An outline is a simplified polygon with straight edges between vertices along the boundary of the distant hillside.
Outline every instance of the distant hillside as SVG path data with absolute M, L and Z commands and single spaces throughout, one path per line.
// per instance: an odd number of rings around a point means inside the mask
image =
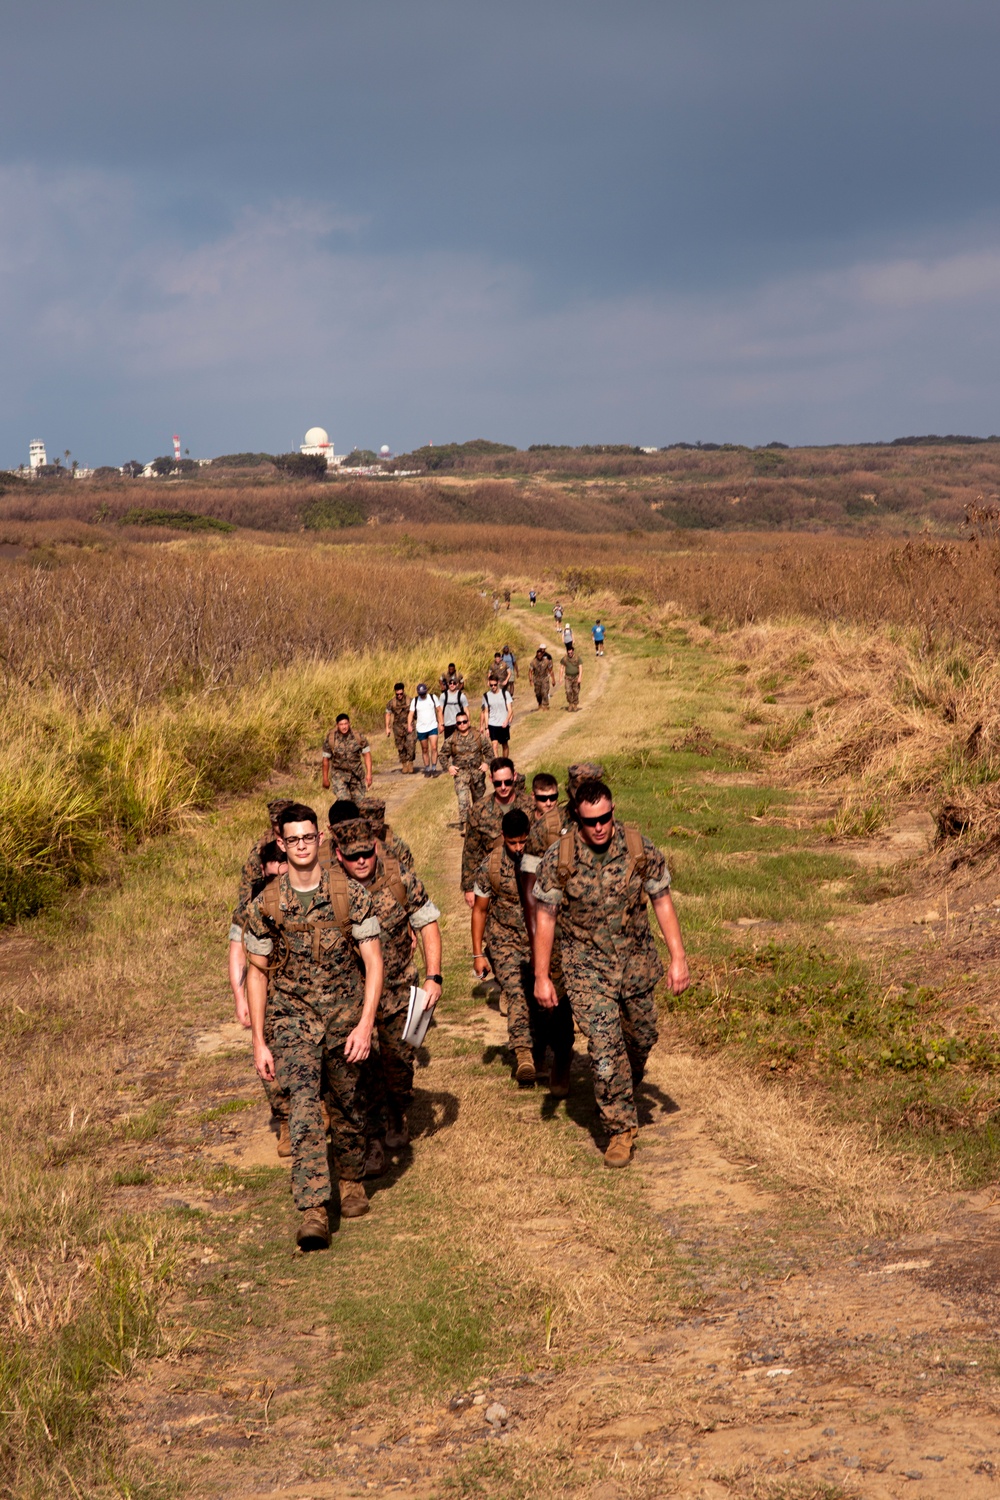
M 1000 439 L 903 439 L 886 445 L 791 449 L 776 443 L 754 450 L 731 445 L 678 446 L 652 453 L 614 446 L 571 449 L 540 447 L 523 452 L 481 440 L 418 452 L 393 461 L 403 467 L 435 454 L 441 466 L 413 477 L 360 478 L 334 474 L 322 479 L 279 471 L 254 454 L 231 456 L 219 469 L 202 468 L 194 475 L 147 481 L 129 479 L 18 483 L 0 495 L 0 523 L 72 522 L 133 535 L 137 512 L 211 517 L 239 528 L 268 532 L 323 531 L 363 525 L 472 523 L 537 527 L 578 533 L 675 530 L 786 530 L 911 533 L 922 529 L 953 535 L 961 529 L 968 506 L 996 506 L 1000 492 Z M 147 541 L 158 529 L 146 519 L 141 534 Z M 239 459 L 258 460 L 240 469 Z

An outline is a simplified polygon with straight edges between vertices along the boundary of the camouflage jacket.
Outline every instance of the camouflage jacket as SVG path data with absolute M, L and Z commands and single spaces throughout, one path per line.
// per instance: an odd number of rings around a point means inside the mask
M 554 666 L 551 658 L 547 655 L 540 660 L 535 656 L 531 658 L 528 668 L 528 674 L 533 687 L 540 688 L 544 686 L 547 680 L 551 685 L 554 681 Z
M 501 836 L 501 821 L 506 812 L 519 808 L 531 817 L 533 810 L 533 800 L 522 790 L 518 790 L 511 801 L 505 805 L 499 803 L 493 794 L 474 805 L 468 818 L 463 849 L 461 878 L 462 890 L 469 891 L 473 889 L 475 875 L 480 864 Z
M 395 693 L 386 705 L 386 713 L 391 716 L 393 734 L 398 735 L 405 734 L 407 730 L 409 711 L 409 699 L 405 694 L 401 700 L 397 699 Z
M 347 775 L 364 777 L 366 770 L 361 756 L 370 748 L 366 739 L 360 738 L 353 728 L 345 736 L 334 727 L 328 732 L 323 745 L 323 758 L 329 761 L 331 770 Z
M 477 868 L 473 889 L 476 895 L 489 899 L 485 942 L 496 941 L 498 937 L 509 946 L 512 939 L 523 945 L 526 958 L 528 954 L 528 935 L 518 882 L 516 867 L 506 848 L 501 846 L 497 884 L 500 888 L 495 891 L 493 882 L 494 851 L 490 851 Z
M 380 840 L 384 847 L 387 854 L 396 859 L 404 873 L 414 870 L 414 862 L 412 852 L 409 845 L 400 837 L 390 825 L 384 824 L 384 835 Z
M 440 919 L 440 911 L 430 899 L 420 878 L 412 868 L 401 871 L 406 905 L 399 902 L 388 881 L 384 864 L 379 858 L 371 881 L 365 887 L 371 897 L 380 926 L 384 965 L 384 986 L 387 991 L 416 983 L 417 974 L 413 959 L 413 946 L 411 933 Z
M 334 914 L 326 871 L 322 871 L 318 889 L 306 917 L 286 874 L 278 878 L 279 905 L 289 924 L 306 928 L 303 932 L 273 926 L 263 911 L 264 892 L 248 904 L 243 940 L 249 954 L 273 957 L 268 1002 L 268 1015 L 298 1019 L 315 1040 L 324 1034 L 343 1040 L 358 1022 L 362 1010 L 364 986 L 357 944 L 379 936 L 379 923 L 370 893 L 357 882 L 349 880 L 351 936 L 345 936 Z
M 488 765 L 493 756 L 493 751 L 487 734 L 471 728 L 464 735 L 458 730 L 445 740 L 439 752 L 439 761 L 446 769 L 453 764 L 458 771 L 476 771 L 481 769 L 484 761 Z
M 264 845 L 273 839 L 273 832 L 269 829 L 254 842 L 242 868 L 238 887 L 237 902 L 238 908 L 246 907 L 251 898 L 252 886 L 264 878 L 263 866 L 260 857 L 260 853 Z
M 543 856 L 534 888 L 536 902 L 555 908 L 563 968 L 571 991 L 585 991 L 597 985 L 631 996 L 647 992 L 663 977 L 663 968 L 654 943 L 645 898 L 656 897 L 670 890 L 670 879 L 663 853 L 643 835 L 645 866 L 634 867 L 629 878 L 630 859 L 623 825 L 616 820 L 610 848 L 602 863 L 597 861 L 575 828 L 573 865 L 564 885 L 559 880 L 559 842 L 552 845 Z
M 566 819 L 556 803 L 552 803 L 543 814 L 534 813 L 522 862 L 522 871 L 526 874 L 536 874 L 541 863 L 541 858 L 549 847 L 558 840 L 566 825 Z

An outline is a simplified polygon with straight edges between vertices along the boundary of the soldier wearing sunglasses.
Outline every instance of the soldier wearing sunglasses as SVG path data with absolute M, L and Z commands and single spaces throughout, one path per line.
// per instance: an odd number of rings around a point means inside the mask
M 461 876 L 462 888 L 466 903 L 471 910 L 475 904 L 474 887 L 476 873 L 480 864 L 501 836 L 501 822 L 504 815 L 516 807 L 532 816 L 532 801 L 517 785 L 514 763 L 509 757 L 496 757 L 488 763 L 493 794 L 471 806 L 468 814 L 463 851 Z
M 603 780 L 591 779 L 577 786 L 573 802 L 575 821 L 544 854 L 533 886 L 535 930 L 533 957 L 536 999 L 542 1007 L 554 1007 L 559 1001 L 550 973 L 554 940 L 558 932 L 562 973 L 578 1030 L 587 1038 L 598 1109 L 609 1139 L 604 1162 L 610 1167 L 628 1166 L 639 1127 L 634 1094 L 657 1036 L 654 988 L 664 974 L 651 931 L 646 904 L 649 900 L 670 955 L 668 983 L 676 996 L 689 986 L 689 971 L 678 920 L 670 895 L 670 876 L 663 853 L 634 826 L 616 820 L 611 790 Z

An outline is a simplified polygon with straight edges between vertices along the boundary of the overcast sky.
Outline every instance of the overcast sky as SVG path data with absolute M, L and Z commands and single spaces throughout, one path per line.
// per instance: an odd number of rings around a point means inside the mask
M 477 0 L 75 0 L 0 1 L 4 79 L 0 102 L 0 467 L 25 461 L 31 437 L 94 465 L 167 452 L 173 431 L 197 457 L 244 449 L 289 450 L 318 422 L 340 450 L 488 437 L 514 442 L 853 441 L 922 432 L 1000 432 L 999 5 L 972 0 Z

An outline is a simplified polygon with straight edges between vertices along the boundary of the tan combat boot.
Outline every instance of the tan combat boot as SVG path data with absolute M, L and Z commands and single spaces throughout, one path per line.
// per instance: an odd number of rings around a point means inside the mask
M 385 1150 L 382 1141 L 377 1137 L 369 1141 L 364 1168 L 364 1174 L 366 1178 L 376 1178 L 382 1175 L 385 1170 L 386 1162 Z
M 339 1184 L 341 1216 L 345 1218 L 353 1218 L 362 1216 L 369 1211 L 370 1205 L 362 1182 L 341 1180 Z
M 289 1158 L 292 1154 L 292 1147 L 290 1139 L 290 1131 L 289 1122 L 287 1118 L 280 1121 L 277 1142 L 277 1153 L 280 1158 Z
M 536 1071 L 531 1051 L 526 1048 L 520 1048 L 515 1050 L 516 1069 L 515 1074 L 516 1081 L 520 1084 L 533 1084 L 536 1080 Z
M 397 1121 L 393 1120 L 386 1132 L 385 1143 L 389 1150 L 399 1150 L 409 1145 L 410 1139 L 410 1128 L 406 1113 L 401 1113 Z
M 329 1221 L 326 1207 L 322 1205 L 303 1210 L 297 1236 L 297 1244 L 305 1252 L 328 1248 L 330 1239 Z
M 612 1136 L 604 1155 L 604 1162 L 606 1166 L 613 1168 L 623 1168 L 628 1166 L 631 1160 L 633 1147 L 637 1134 L 634 1128 Z
M 554 1057 L 550 1075 L 549 1092 L 552 1097 L 560 1099 L 568 1097 L 570 1090 L 570 1076 L 573 1056 L 572 1052 L 562 1060 Z

